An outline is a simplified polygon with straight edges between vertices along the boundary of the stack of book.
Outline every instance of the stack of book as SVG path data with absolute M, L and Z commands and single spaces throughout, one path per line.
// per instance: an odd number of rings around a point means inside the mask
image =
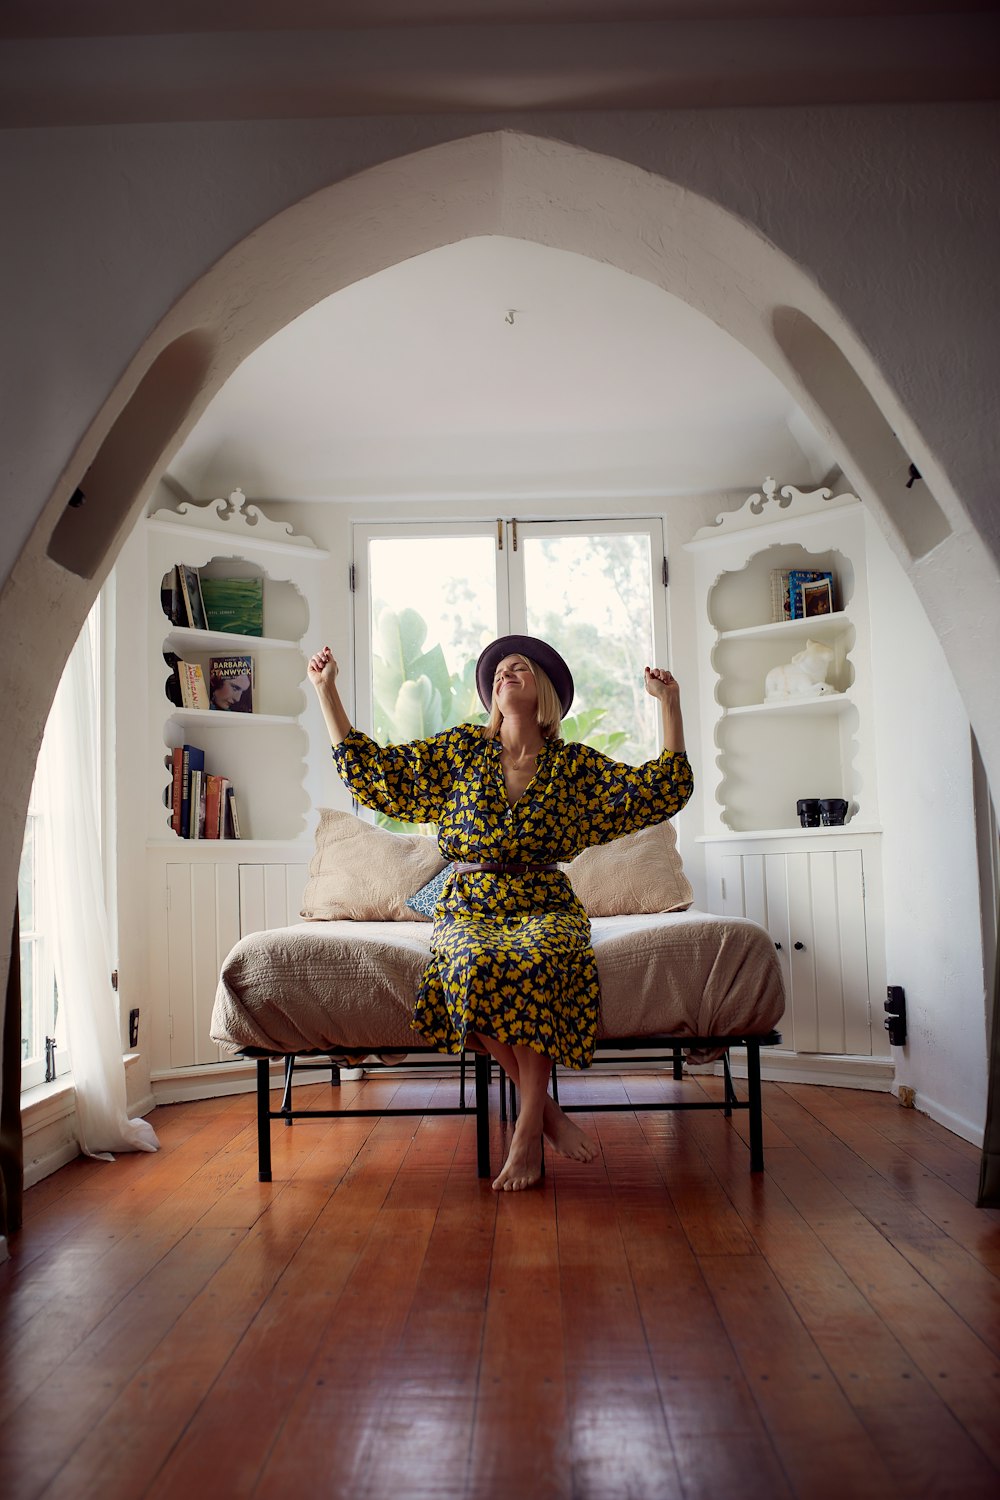
M 176 564 L 166 575 L 161 586 L 161 608 L 172 624 L 197 629 L 259 637 L 263 636 L 263 577 L 232 578 L 203 575 L 199 569 L 186 564 Z
M 833 574 L 829 571 L 798 569 L 776 570 L 771 572 L 771 592 L 772 618 L 774 622 L 808 618 L 833 613 L 835 609 L 833 590 Z
M 199 747 L 185 744 L 172 750 L 172 778 L 170 790 L 171 827 L 179 837 L 191 839 L 239 839 L 241 835 L 234 789 L 227 777 L 207 772 L 205 765 L 205 752 Z
M 164 652 L 164 659 L 172 671 L 165 688 L 167 698 L 178 707 L 196 710 L 216 710 L 245 713 L 253 713 L 254 659 L 247 654 L 207 657 L 205 666 L 200 662 L 183 660 L 173 653 Z

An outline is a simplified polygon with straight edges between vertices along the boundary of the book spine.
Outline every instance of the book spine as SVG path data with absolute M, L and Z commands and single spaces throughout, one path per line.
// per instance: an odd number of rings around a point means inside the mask
M 182 747 L 182 768 L 180 814 L 178 831 L 182 838 L 189 838 L 191 773 L 190 762 L 190 747 L 186 745 Z
M 207 775 L 206 780 L 204 838 L 219 840 L 221 782 L 222 778 L 216 775 Z
M 171 807 L 171 827 L 176 834 L 181 835 L 182 821 L 182 798 L 184 755 L 182 747 L 175 747 L 172 752 L 172 784 Z

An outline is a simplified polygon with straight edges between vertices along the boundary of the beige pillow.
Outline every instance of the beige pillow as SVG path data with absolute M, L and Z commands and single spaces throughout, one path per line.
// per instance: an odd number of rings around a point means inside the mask
M 321 808 L 315 852 L 311 862 L 300 915 L 309 920 L 401 921 L 428 920 L 406 906 L 407 899 L 445 866 L 435 839 L 425 836 L 397 834 L 363 821 L 350 813 Z
M 591 917 L 687 910 L 693 902 L 693 890 L 684 872 L 676 847 L 676 834 L 671 822 L 665 822 L 585 851 L 564 867 L 576 894 Z

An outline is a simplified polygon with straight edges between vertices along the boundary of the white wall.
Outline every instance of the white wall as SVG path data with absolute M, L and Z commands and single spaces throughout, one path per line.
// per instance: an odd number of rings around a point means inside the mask
M 895 1050 L 896 1082 L 915 1088 L 917 1106 L 968 1139 L 981 1144 L 986 1112 L 987 1072 L 986 1010 L 969 721 L 942 648 L 901 566 L 870 517 L 867 529 L 873 677 L 877 720 L 876 746 L 885 892 L 887 980 L 905 989 L 908 1015 L 908 1044 Z

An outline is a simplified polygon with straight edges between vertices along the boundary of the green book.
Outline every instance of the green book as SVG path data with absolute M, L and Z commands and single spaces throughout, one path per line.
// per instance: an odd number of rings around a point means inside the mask
M 208 630 L 258 637 L 263 636 L 263 579 L 259 577 L 251 578 L 214 578 L 202 576 L 201 585 Z

